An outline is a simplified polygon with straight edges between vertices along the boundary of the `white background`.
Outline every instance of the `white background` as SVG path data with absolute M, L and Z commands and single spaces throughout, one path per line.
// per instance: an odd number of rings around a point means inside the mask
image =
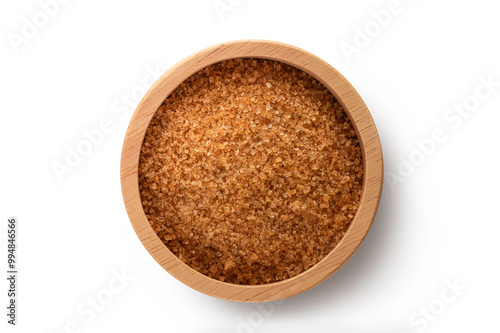
M 38 0 L 2 1 L 0 5 L 0 143 L 0 168 L 1 268 L 5 272 L 7 216 L 15 215 L 20 219 L 18 326 L 6 325 L 6 279 L 0 282 L 1 332 L 265 332 L 314 330 L 318 332 L 462 332 L 498 330 L 500 223 L 497 211 L 499 203 L 500 86 L 496 87 L 465 119 L 444 120 L 447 110 L 472 98 L 483 77 L 500 82 L 499 5 L 493 0 L 457 1 L 401 0 L 399 10 L 379 32 L 371 13 L 388 9 L 390 0 L 285 1 L 243 0 L 222 0 L 232 8 L 219 17 L 212 0 L 188 1 L 122 1 L 69 0 L 45 23 Z M 307 292 L 264 309 L 255 305 L 226 302 L 198 293 L 174 279 L 150 257 L 132 230 L 123 204 L 119 180 L 119 161 L 124 134 L 137 100 L 124 108 L 123 96 L 141 92 L 139 87 L 151 68 L 165 70 L 193 52 L 219 42 L 250 38 L 269 39 L 292 44 L 318 55 L 337 69 L 353 84 L 367 104 L 378 127 L 384 152 L 386 180 L 379 212 L 368 237 L 353 258 L 329 280 Z M 83 131 L 95 130 L 103 119 L 108 119 L 113 127 L 82 161 L 59 180 L 53 168 L 54 162 L 64 163 L 68 148 L 73 149 L 85 139 Z M 79 314 L 91 297 L 109 297 L 108 284 L 115 282 L 113 273 L 124 271 L 134 278 L 92 317 Z M 446 141 L 437 145 L 411 173 L 397 174 L 402 159 L 422 157 L 416 141 L 428 139 L 436 127 L 444 130 Z M 38 31 L 15 47 L 10 40 L 35 16 L 41 14 Z M 368 45 L 359 44 L 358 53 L 347 58 L 340 46 L 354 45 L 357 31 L 372 28 Z M 467 287 L 455 294 L 446 288 L 450 282 Z M 387 181 L 388 174 L 402 176 L 393 189 Z M 114 111 L 118 105 L 131 112 L 122 117 Z M 432 319 L 425 319 L 418 313 L 430 307 Z

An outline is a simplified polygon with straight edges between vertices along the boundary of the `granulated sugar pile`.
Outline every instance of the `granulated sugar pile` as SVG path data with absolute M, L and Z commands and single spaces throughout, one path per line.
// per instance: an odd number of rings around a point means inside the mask
M 167 98 L 150 123 L 142 148 L 139 171 L 140 193 L 145 213 L 156 233 L 171 251 L 190 267 L 212 278 L 231 283 L 248 285 L 272 283 L 292 277 L 308 269 L 327 255 L 344 235 L 356 212 L 361 196 L 363 169 L 361 150 L 353 127 L 340 105 L 325 87 L 309 75 L 293 67 L 279 62 L 257 59 L 236 59 L 212 65 L 190 77 Z

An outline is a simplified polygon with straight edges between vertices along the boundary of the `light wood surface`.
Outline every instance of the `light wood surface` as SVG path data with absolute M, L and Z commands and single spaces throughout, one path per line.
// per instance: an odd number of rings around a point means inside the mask
M 383 180 L 383 163 L 381 146 L 376 128 L 368 109 L 359 95 L 346 79 L 325 61 L 299 48 L 277 42 L 257 40 L 243 40 L 224 43 L 206 48 L 186 58 L 174 66 L 153 84 L 138 106 L 129 125 L 124 142 L 121 161 L 121 182 L 124 201 L 131 222 L 139 238 L 149 253 L 166 271 L 185 284 L 205 294 L 227 300 L 246 302 L 262 302 L 278 300 L 296 295 L 318 285 L 342 267 L 354 253 L 364 239 L 372 224 L 379 204 Z M 264 58 L 283 62 L 309 73 L 329 89 L 348 114 L 356 130 L 362 149 L 364 164 L 364 179 L 362 196 L 358 210 L 347 232 L 339 244 L 322 260 L 311 268 L 292 278 L 274 283 L 255 286 L 236 285 L 219 281 L 205 276 L 186 265 L 169 250 L 154 232 L 144 213 L 139 194 L 138 169 L 140 151 L 147 127 L 156 111 L 170 93 L 182 82 L 196 72 L 212 64 L 232 58 Z

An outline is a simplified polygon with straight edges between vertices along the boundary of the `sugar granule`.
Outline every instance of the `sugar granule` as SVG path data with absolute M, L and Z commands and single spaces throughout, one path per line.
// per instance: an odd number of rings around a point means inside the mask
M 363 176 L 362 154 L 354 128 L 341 106 L 324 86 L 307 73 L 277 61 L 245 58 L 225 61 L 210 66 L 193 75 L 175 89 L 156 112 L 148 128 L 141 151 L 139 167 L 139 183 L 141 199 L 145 213 L 153 229 L 169 249 L 185 263 L 202 274 L 229 283 L 251 285 L 272 283 L 298 275 L 323 259 L 341 240 L 356 213 L 361 195 Z

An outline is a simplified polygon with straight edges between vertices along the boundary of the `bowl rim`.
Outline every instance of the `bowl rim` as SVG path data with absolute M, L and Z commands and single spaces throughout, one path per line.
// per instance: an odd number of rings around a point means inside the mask
M 169 69 L 151 86 L 137 107 L 126 133 L 122 150 L 120 175 L 123 199 L 131 223 L 137 235 L 148 252 L 164 269 L 181 282 L 192 288 L 208 295 L 227 300 L 243 302 L 262 302 L 279 300 L 299 294 L 321 283 L 341 268 L 356 251 L 366 236 L 374 220 L 380 200 L 383 181 L 383 162 L 381 146 L 377 130 L 368 108 L 352 85 L 336 70 L 320 58 L 297 47 L 274 41 L 250 39 L 227 42 L 211 46 L 192 54 Z M 344 109 L 355 128 L 362 151 L 364 170 L 362 193 L 358 209 L 346 233 L 330 253 L 312 267 L 294 277 L 274 283 L 259 285 L 238 285 L 220 281 L 201 274 L 183 262 L 167 248 L 153 230 L 144 212 L 140 198 L 138 174 L 139 158 L 145 134 L 151 120 L 158 108 L 176 87 L 196 72 L 212 64 L 234 58 L 259 58 L 279 61 L 297 68 L 308 73 L 327 87 Z

